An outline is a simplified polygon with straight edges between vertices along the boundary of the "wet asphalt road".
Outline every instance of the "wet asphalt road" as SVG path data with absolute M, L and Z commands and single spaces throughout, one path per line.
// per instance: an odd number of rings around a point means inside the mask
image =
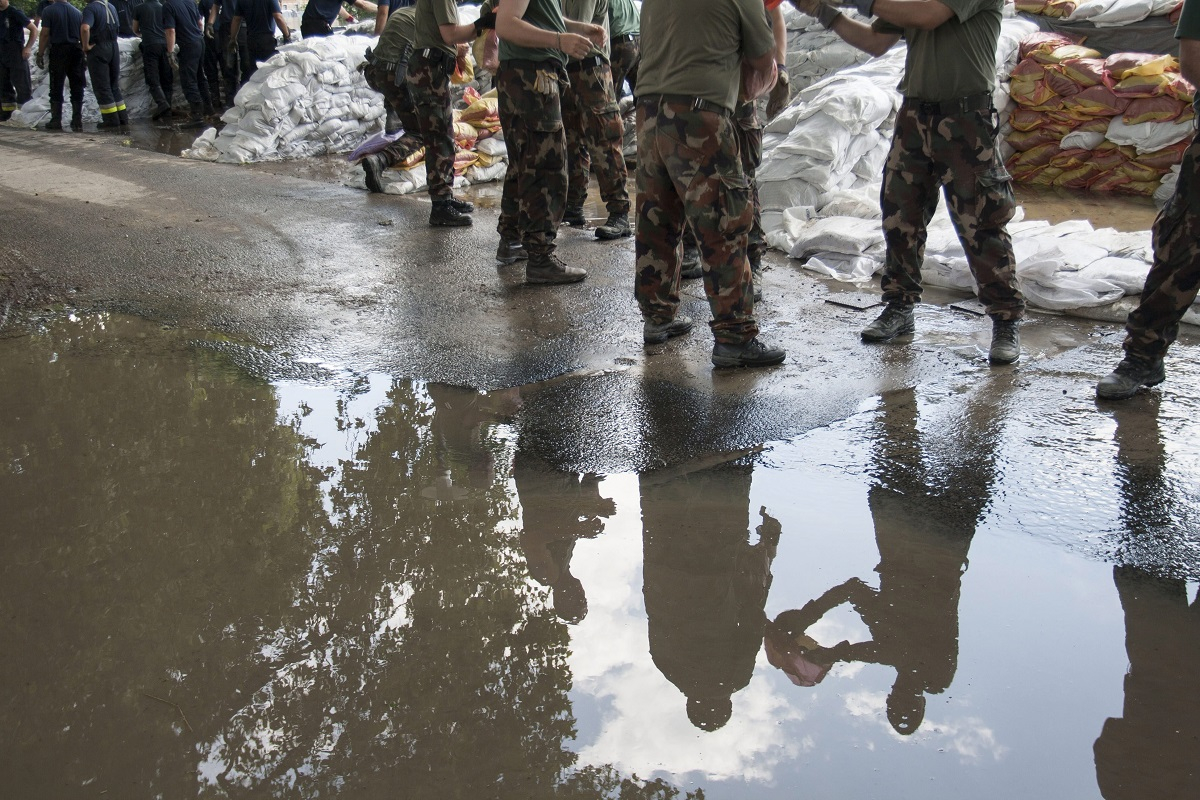
M 828 297 L 858 288 L 814 277 L 772 251 L 758 314 L 764 339 L 785 346 L 789 356 L 781 368 L 715 372 L 708 361 L 712 340 L 703 327 L 662 347 L 644 348 L 632 286 L 633 241 L 598 242 L 590 231 L 563 229 L 559 251 L 564 260 L 590 271 L 583 285 L 527 288 L 520 264 L 500 267 L 494 262 L 497 185 L 467 191 L 479 206 L 470 229 L 430 229 L 427 198 L 371 195 L 337 182 L 273 174 L 282 170 L 197 162 L 123 146 L 119 139 L 95 135 L 62 136 L 0 128 L 0 185 L 9 198 L 0 271 L 39 274 L 48 284 L 67 290 L 72 306 L 132 312 L 179 327 L 215 329 L 247 344 L 247 366 L 269 378 L 327 370 L 386 374 L 489 390 L 545 382 L 545 402 L 526 408 L 525 431 L 547 462 L 564 469 L 614 471 L 647 469 L 793 437 L 850 416 L 866 399 L 894 389 L 926 384 L 956 389 L 997 378 L 1036 387 L 1039 380 L 1091 408 L 1094 380 L 1117 360 L 1120 328 L 1111 323 L 1034 313 L 1023 328 L 1025 356 L 1017 367 L 993 369 L 987 363 L 988 320 L 948 307 L 963 297 L 930 290 L 918 314 L 918 334 L 909 345 L 885 347 L 863 345 L 856 334 L 872 313 L 827 303 Z M 709 316 L 699 281 L 684 285 L 684 310 L 702 323 Z M 678 410 L 644 437 L 639 410 L 666 407 Z M 584 409 L 580 419 L 564 419 L 561 408 Z M 1120 320 L 1124 307 L 1099 314 Z

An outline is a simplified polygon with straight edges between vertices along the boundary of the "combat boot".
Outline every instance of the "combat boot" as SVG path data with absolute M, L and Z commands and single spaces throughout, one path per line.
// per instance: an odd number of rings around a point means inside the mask
M 662 323 L 658 323 L 645 319 L 643 327 L 644 344 L 657 344 L 665 342 L 669 338 L 682 335 L 691 330 L 693 326 L 693 321 L 688 315 L 679 315 L 675 319 Z
M 430 226 L 441 227 L 439 226 L 454 227 L 471 226 L 473 222 L 471 217 L 455 208 L 449 200 L 433 201 L 429 222 Z
M 101 112 L 101 120 L 97 126 L 97 131 L 112 131 L 120 128 L 119 118 L 116 112 Z
M 528 258 L 528 254 L 523 245 L 520 239 L 510 239 L 502 238 L 498 246 L 496 254 L 496 260 L 501 264 L 508 265 Z
M 150 118 L 154 121 L 159 121 L 171 115 L 172 109 L 171 105 L 165 101 L 158 103 L 154 112 Z
M 1143 386 L 1150 387 L 1162 383 L 1165 379 L 1165 367 L 1162 359 L 1147 359 L 1126 355 L 1113 372 L 1099 381 L 1096 387 L 1096 394 L 1098 398 L 1106 400 L 1123 400 L 1133 396 Z
M 574 283 L 584 280 L 587 274 L 585 270 L 567 265 L 552 253 L 531 255 L 526 266 L 526 282 L 530 284 L 557 284 Z
M 627 213 L 614 213 L 609 216 L 604 224 L 596 228 L 595 234 L 598 239 L 607 240 L 612 240 L 620 238 L 628 237 L 632 234 L 632 230 Z
M 449 204 L 457 211 L 464 214 L 469 214 L 476 210 L 472 202 L 455 197 L 450 197 Z
M 389 165 L 385 156 L 378 153 L 366 155 L 361 163 L 364 170 L 366 186 L 371 193 L 384 193 L 385 189 L 382 182 L 382 173 Z
M 912 333 L 915 329 L 915 323 L 912 304 L 897 302 L 888 303 L 880 315 L 868 326 L 861 333 L 862 340 L 869 342 L 884 342 L 904 334 Z
M 50 131 L 63 131 L 62 118 L 63 103 L 59 102 L 51 104 L 51 119 L 47 122 L 43 129 Z
M 1014 363 L 1020 358 L 1019 320 L 993 320 L 993 334 L 989 352 L 989 362 L 996 365 L 1002 365 Z
M 564 213 L 562 223 L 574 227 L 582 227 L 586 226 L 586 217 L 584 216 L 582 206 L 577 207 L 568 207 Z
M 781 363 L 786 357 L 785 351 L 781 348 L 770 346 L 755 338 L 743 343 L 732 343 L 716 342 L 712 351 L 711 360 L 714 366 L 721 367 L 748 367 L 769 366 Z
M 681 264 L 681 278 L 685 280 L 697 279 L 703 277 L 703 268 L 700 257 L 699 248 L 684 246 L 683 257 Z
M 72 118 L 70 124 L 71 131 L 76 132 L 82 132 L 83 128 L 82 117 L 82 104 L 72 104 Z

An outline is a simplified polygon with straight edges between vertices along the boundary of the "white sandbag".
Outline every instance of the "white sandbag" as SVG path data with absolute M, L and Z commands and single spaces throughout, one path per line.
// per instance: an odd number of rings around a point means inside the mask
M 1097 132 L 1075 131 L 1064 136 L 1061 141 L 1060 146 L 1062 150 L 1073 149 L 1081 149 L 1092 151 L 1101 145 L 1105 139 L 1105 134 Z
M 838 253 L 848 255 L 861 255 L 866 254 L 873 249 L 879 251 L 883 244 L 883 233 L 877 220 L 866 220 L 855 217 L 821 217 L 805 224 L 799 234 L 790 254 L 794 258 L 804 258 L 817 253 Z
M 1125 295 L 1139 294 L 1143 288 L 1150 266 L 1147 262 L 1139 259 L 1115 257 L 1110 256 L 1102 258 L 1080 269 L 1077 274 L 1080 279 L 1102 281 L 1120 287 Z
M 1129 125 L 1118 116 L 1111 119 L 1106 135 L 1107 139 L 1119 145 L 1133 145 L 1139 154 L 1157 151 L 1183 140 L 1195 133 L 1195 122 L 1191 119 L 1179 122 L 1146 122 Z
M 1039 308 L 1051 310 L 1065 310 L 1106 305 L 1116 301 L 1124 295 L 1124 291 L 1119 287 L 1106 281 L 1081 279 L 1064 274 L 1056 274 L 1051 283 L 1040 280 L 1019 278 L 1019 285 L 1028 303 Z

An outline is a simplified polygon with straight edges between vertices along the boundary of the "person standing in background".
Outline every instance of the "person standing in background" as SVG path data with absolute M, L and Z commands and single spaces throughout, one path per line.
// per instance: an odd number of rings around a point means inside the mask
M 156 121 L 171 115 L 174 84 L 174 74 L 168 58 L 165 34 L 162 23 L 163 8 L 160 0 L 145 0 L 134 9 L 133 30 L 141 39 L 140 49 L 142 56 L 144 78 L 156 106 L 151 119 Z
M 31 19 L 21 10 L 10 4 L 9 0 L 0 0 L 0 121 L 8 120 L 17 109 L 32 98 L 31 77 L 28 62 L 34 43 L 38 36 L 37 28 Z
M 635 91 L 637 69 L 640 53 L 640 21 L 638 9 L 631 0 L 609 0 L 608 13 L 608 22 L 610 41 L 610 66 L 615 97 L 619 101 L 624 97 L 626 81 L 632 95 Z
M 69 82 L 72 113 L 70 127 L 73 132 L 82 132 L 82 106 L 86 81 L 84 59 L 79 38 L 82 16 L 79 10 L 65 0 L 55 0 L 43 10 L 37 61 L 39 67 L 46 68 L 48 48 L 48 65 L 50 88 L 49 96 L 52 120 L 46 126 L 48 130 L 62 130 L 63 87 L 65 82 Z
M 98 130 L 117 130 L 122 133 L 128 133 L 128 112 L 119 86 L 120 72 L 119 50 L 117 44 L 118 20 L 115 8 L 105 0 L 91 0 L 82 12 L 80 35 L 81 47 L 86 56 L 92 90 L 98 103 L 102 118 Z

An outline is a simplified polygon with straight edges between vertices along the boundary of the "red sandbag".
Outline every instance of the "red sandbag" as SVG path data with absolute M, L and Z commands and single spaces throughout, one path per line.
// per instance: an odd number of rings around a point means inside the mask
M 1106 141 L 1094 150 L 1090 162 L 1107 171 L 1115 171 L 1130 158 L 1122 149 L 1113 143 Z
M 1127 124 L 1137 124 L 1147 122 L 1164 122 L 1176 120 L 1188 105 L 1176 99 L 1165 97 L 1144 98 L 1133 100 L 1123 114 L 1121 119 Z
M 1120 81 L 1132 75 L 1147 75 L 1160 74 L 1164 72 L 1178 72 L 1178 64 L 1172 56 L 1141 53 L 1116 53 L 1105 59 L 1105 67 L 1115 80 Z
M 1186 139 L 1160 150 L 1149 153 L 1141 154 L 1137 157 L 1137 161 L 1145 165 L 1161 170 L 1169 170 L 1172 166 L 1181 163 L 1184 153 L 1190 144 L 1190 140 Z
M 1102 85 L 1089 87 L 1085 89 L 1071 98 L 1072 105 L 1091 116 L 1115 116 L 1124 112 L 1131 100 L 1124 98 L 1119 98 L 1108 88 Z
M 1010 79 L 1025 78 L 1036 80 L 1043 78 L 1045 70 L 1045 66 L 1032 58 L 1027 58 L 1018 63 L 1010 75 Z
M 1030 57 L 1037 62 L 1048 65 L 1060 63 L 1067 60 L 1089 58 L 1101 58 L 1100 52 L 1081 45 L 1072 44 L 1063 46 L 1050 50 L 1041 49 L 1031 52 Z
M 1039 32 L 1026 37 L 1020 44 L 1018 51 L 1019 59 L 1023 60 L 1030 56 L 1032 52 L 1040 50 L 1051 51 L 1062 46 L 1077 44 L 1077 41 L 1061 33 Z
M 1034 130 L 1042 125 L 1044 118 L 1043 114 L 1031 110 L 1021 106 L 1017 106 L 1012 112 L 1009 119 L 1010 125 L 1015 131 L 1021 131 L 1026 132 Z
M 1047 86 L 1043 80 L 1031 81 L 1024 79 L 1018 80 L 1014 79 L 1010 85 L 1010 95 L 1019 104 L 1031 108 L 1046 109 L 1048 105 L 1052 106 L 1055 100 L 1058 99 L 1058 107 L 1061 107 L 1061 100 L 1055 92 Z
M 1084 189 L 1103 172 L 1102 168 L 1090 162 L 1085 162 L 1072 169 L 1065 169 L 1055 181 L 1055 185 L 1073 189 Z
M 1112 89 L 1113 93 L 1119 97 L 1136 98 L 1143 98 L 1156 97 L 1166 93 L 1169 85 L 1168 77 L 1162 73 L 1153 75 L 1132 75 L 1118 82 Z
M 1081 148 L 1072 148 L 1063 150 L 1051 158 L 1049 166 L 1065 170 L 1072 170 L 1090 162 L 1092 151 Z
M 1085 88 L 1065 74 L 1061 64 L 1051 64 L 1046 66 L 1043 79 L 1046 85 L 1059 96 L 1066 98 L 1078 93 Z
M 1018 183 L 1027 184 L 1035 180 L 1037 175 L 1041 173 L 1047 167 L 1039 166 L 1008 166 L 1008 170 L 1013 180 Z
M 1111 85 L 1115 83 L 1105 69 L 1104 60 L 1097 58 L 1078 58 L 1064 61 L 1060 64 L 1063 74 L 1084 88 L 1099 85 Z
M 1113 191 L 1123 184 L 1129 183 L 1130 180 L 1128 176 L 1118 172 L 1106 171 L 1097 177 L 1093 182 L 1088 185 L 1089 190 L 1096 191 Z
M 1078 132 L 1097 133 L 1106 134 L 1110 123 L 1110 117 L 1104 116 L 1092 117 L 1087 118 L 1079 125 L 1074 130 Z
M 1127 195 L 1150 196 L 1158 189 L 1161 184 L 1161 180 L 1154 180 L 1150 181 L 1131 181 L 1117 185 L 1114 189 L 1115 193 Z
M 1051 166 L 1047 166 L 1026 182 L 1031 185 L 1040 186 L 1049 186 L 1054 185 L 1055 181 L 1061 176 L 1064 170 Z
M 1063 134 L 1040 126 L 1035 130 L 1026 132 L 1014 131 L 1008 135 L 1007 140 L 1016 151 L 1024 152 L 1043 145 L 1051 143 L 1056 144 L 1060 142 Z
M 1042 167 L 1048 165 L 1053 157 L 1062 151 L 1057 142 L 1049 142 L 1022 152 L 1015 153 L 1009 160 L 1009 164 L 1019 168 L 1034 166 Z
M 1195 98 L 1195 89 L 1193 85 L 1181 75 L 1173 73 L 1165 74 L 1166 83 L 1165 86 L 1165 94 L 1188 103 L 1192 103 Z

